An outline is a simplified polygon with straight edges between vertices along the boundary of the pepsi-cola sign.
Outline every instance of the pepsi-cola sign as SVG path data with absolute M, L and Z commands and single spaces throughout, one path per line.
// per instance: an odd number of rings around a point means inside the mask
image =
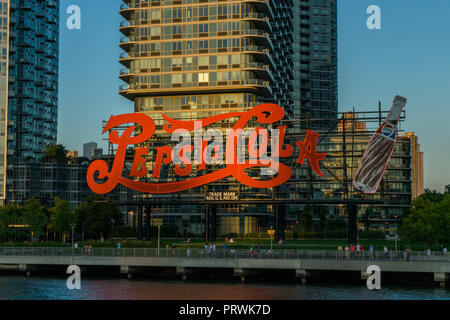
M 119 184 L 140 192 L 152 194 L 164 194 L 184 191 L 214 182 L 231 176 L 244 185 L 255 188 L 272 188 L 287 182 L 293 175 L 292 168 L 280 162 L 280 159 L 294 156 L 295 146 L 285 143 L 286 125 L 268 129 L 262 126 L 273 125 L 284 118 L 285 112 L 282 107 L 274 104 L 264 104 L 255 107 L 248 111 L 222 114 L 195 121 L 182 121 L 173 119 L 163 114 L 166 123 L 163 128 L 165 132 L 172 135 L 172 141 L 178 144 L 174 147 L 168 146 L 156 147 L 156 159 L 148 159 L 149 147 L 136 147 L 131 169 L 127 177 L 122 177 L 128 146 L 137 146 L 155 137 L 156 126 L 152 118 L 142 113 L 136 113 L 112 116 L 104 129 L 104 133 L 109 132 L 109 141 L 117 146 L 117 151 L 111 168 L 105 160 L 95 160 L 88 168 L 87 181 L 91 190 L 98 194 L 108 194 Z M 298 157 L 296 163 L 304 165 L 307 158 L 313 171 L 322 176 L 319 164 L 326 157 L 326 153 L 317 153 L 317 145 L 318 133 L 307 130 L 305 139 L 297 141 Z M 173 165 L 175 173 L 185 180 L 173 182 L 145 182 L 138 179 L 151 176 L 156 181 L 160 180 L 162 167 Z M 232 129 L 228 129 L 223 140 L 223 132 L 213 127 L 231 119 L 237 119 Z M 256 179 L 249 176 L 245 171 L 251 168 L 261 168 L 261 175 L 274 176 L 270 179 Z M 208 166 L 222 167 L 211 173 L 202 174 Z M 132 124 L 120 136 L 116 127 Z M 147 161 L 154 161 L 153 172 L 148 172 Z M 250 121 L 253 128 L 248 128 Z M 261 126 L 255 128 L 255 123 Z

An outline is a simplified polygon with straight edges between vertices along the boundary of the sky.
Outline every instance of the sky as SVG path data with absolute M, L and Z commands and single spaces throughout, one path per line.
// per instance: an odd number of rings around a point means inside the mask
M 389 108 L 395 95 L 408 97 L 404 130 L 416 132 L 424 155 L 425 187 L 442 191 L 445 185 L 450 183 L 450 0 L 384 0 L 338 0 L 338 52 L 339 74 L 339 112 L 354 109 L 358 111 L 376 110 L 380 100 L 385 110 Z M 122 0 L 61 0 L 60 65 L 58 143 L 65 145 L 67 149 L 82 152 L 83 143 L 94 141 L 107 150 L 101 134 L 103 121 L 114 115 L 133 112 L 133 103 L 118 94 L 119 80 L 118 75 L 123 66 L 118 62 L 121 51 L 118 45 L 120 39 L 119 24 L 123 19 L 118 12 Z M 68 16 L 65 9 L 74 4 L 81 8 L 81 30 L 70 30 L 65 26 Z M 365 12 L 370 5 L 378 5 L 381 10 L 381 30 L 368 30 L 366 23 L 370 15 Z

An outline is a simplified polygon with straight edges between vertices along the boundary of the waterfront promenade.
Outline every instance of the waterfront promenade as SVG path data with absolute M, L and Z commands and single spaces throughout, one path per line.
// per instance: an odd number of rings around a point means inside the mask
M 408 256 L 403 252 L 392 253 L 376 252 L 362 252 L 361 254 L 347 255 L 343 252 L 334 251 L 290 250 L 262 250 L 258 251 L 242 250 L 217 250 L 214 254 L 202 249 L 194 249 L 184 248 L 180 249 L 130 248 L 121 249 L 105 248 L 93 248 L 89 249 L 77 248 L 31 248 L 27 247 L 19 248 L 5 247 L 0 249 L 0 269 L 14 269 L 28 273 L 41 267 L 50 266 L 62 266 L 77 265 L 81 267 L 119 267 L 121 273 L 127 274 L 130 279 L 135 270 L 146 268 L 175 268 L 177 272 L 185 281 L 190 273 L 197 272 L 203 269 L 229 269 L 244 282 L 247 275 L 263 270 L 292 270 L 294 274 L 304 282 L 315 271 L 347 271 L 358 272 L 363 280 L 368 277 L 366 271 L 368 266 L 373 265 L 379 266 L 382 272 L 389 272 L 402 274 L 415 273 L 433 274 L 435 280 L 443 287 L 450 276 L 450 256 L 435 252 L 430 255 L 420 252 L 411 252 Z

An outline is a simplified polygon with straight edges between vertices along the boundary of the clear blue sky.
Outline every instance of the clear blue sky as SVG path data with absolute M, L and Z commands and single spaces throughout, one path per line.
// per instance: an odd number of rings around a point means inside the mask
M 416 132 L 425 155 L 425 186 L 442 191 L 444 185 L 450 183 L 450 0 L 423 1 L 419 0 L 338 0 L 339 46 L 339 111 L 350 110 L 353 106 L 358 111 L 376 107 L 379 99 L 387 109 L 396 93 L 408 97 L 406 130 Z M 117 77 L 122 66 L 117 62 L 121 51 L 118 45 L 121 35 L 118 29 L 122 19 L 118 12 L 121 0 L 61 0 L 60 77 L 60 90 L 58 140 L 69 149 L 82 151 L 82 143 L 96 141 L 103 147 L 101 131 L 101 122 L 108 119 L 110 115 L 133 112 L 133 104 L 117 93 L 121 82 Z M 66 8 L 74 3 L 80 6 L 82 15 L 82 30 L 68 30 L 66 26 Z M 366 10 L 369 5 L 380 5 L 382 16 L 382 30 L 368 30 L 366 26 L 367 15 Z

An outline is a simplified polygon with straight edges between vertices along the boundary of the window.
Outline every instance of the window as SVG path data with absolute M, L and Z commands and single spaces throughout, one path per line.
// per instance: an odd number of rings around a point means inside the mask
M 221 55 L 217 57 L 217 64 L 220 65 L 227 65 L 228 63 L 228 56 L 226 55 Z
M 160 20 L 161 18 L 161 13 L 160 9 L 153 9 L 151 12 L 151 19 L 154 20 Z
M 208 33 L 208 24 L 199 24 L 199 33 Z
M 207 66 L 209 63 L 209 57 L 207 56 L 200 56 L 198 61 L 199 66 Z
M 161 27 L 152 27 L 151 30 L 151 34 L 152 38 L 154 36 L 160 36 L 161 34 Z
M 172 84 L 178 84 L 182 83 L 182 74 L 173 74 L 172 77 Z
M 182 58 L 172 58 L 172 67 L 181 67 L 182 65 Z
M 199 82 L 201 83 L 205 83 L 209 82 L 209 73 L 199 73 Z
M 208 49 L 208 40 L 201 40 L 203 41 L 199 41 L 199 49 Z

